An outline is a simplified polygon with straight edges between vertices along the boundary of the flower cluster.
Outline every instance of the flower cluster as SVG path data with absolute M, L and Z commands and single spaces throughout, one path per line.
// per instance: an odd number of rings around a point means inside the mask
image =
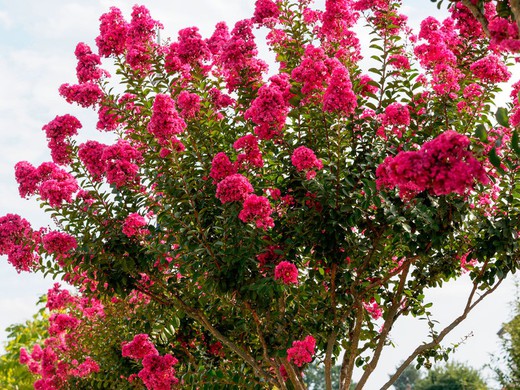
M 67 114 L 62 116 L 57 116 L 42 128 L 45 132 L 48 140 L 48 146 L 51 151 L 51 156 L 54 162 L 61 165 L 69 164 L 71 162 L 70 149 L 70 145 L 67 139 L 77 134 L 79 130 L 82 126 L 79 120 L 71 115 Z
M 43 236 L 42 241 L 44 249 L 49 253 L 54 254 L 58 260 L 66 258 L 69 256 L 70 251 L 74 250 L 77 246 L 77 242 L 75 238 L 69 234 L 57 231 L 51 231 Z
M 309 335 L 305 339 L 301 341 L 297 340 L 292 342 L 292 347 L 287 350 L 287 359 L 290 363 L 292 361 L 296 366 L 301 367 L 305 364 L 311 362 L 315 351 L 316 341 L 314 337 Z
M 436 195 L 446 195 L 451 193 L 464 194 L 471 190 L 476 180 L 486 185 L 489 181 L 482 165 L 468 149 L 470 142 L 468 138 L 453 131 L 447 131 L 431 141 L 424 144 L 420 150 L 414 151 L 401 152 L 394 157 L 387 157 L 382 164 L 378 167 L 376 172 L 378 188 L 390 188 L 399 187 L 401 198 L 412 198 L 420 192 L 427 190 Z
M 298 284 L 298 270 L 296 266 L 292 263 L 287 261 L 282 261 L 275 266 L 274 276 L 275 280 L 281 279 L 283 283 L 287 285 L 294 284 Z
M 176 385 L 179 381 L 175 376 L 175 369 L 172 367 L 177 364 L 178 360 L 169 354 L 161 356 L 149 338 L 148 334 L 137 334 L 131 342 L 123 343 L 122 350 L 122 356 L 138 360 L 142 360 L 142 368 L 138 374 L 138 376 L 149 390 L 163 390 L 170 389 L 172 385 Z
M 296 167 L 297 171 L 301 172 L 302 171 L 306 172 L 306 178 L 309 180 L 315 177 L 316 175 L 315 169 L 319 170 L 323 168 L 323 164 L 321 160 L 317 159 L 313 151 L 305 146 L 300 146 L 294 150 L 291 159 L 292 164 Z
M 120 139 L 116 144 L 109 146 L 100 143 L 96 141 L 89 141 L 79 146 L 78 155 L 79 159 L 84 165 L 94 181 L 100 181 L 103 176 L 106 176 L 107 182 L 113 184 L 117 187 L 139 182 L 138 172 L 139 168 L 138 164 L 143 160 L 141 152 L 132 146 L 128 141 Z
M 365 309 L 375 321 L 382 317 L 382 311 L 380 307 L 373 297 L 369 302 L 370 303 L 363 302 L 363 306 Z
M 184 121 L 178 114 L 176 110 L 174 100 L 169 95 L 163 94 L 157 94 L 154 100 L 152 116 L 148 125 L 148 131 L 156 137 L 160 144 L 167 146 L 175 139 L 175 135 L 182 133 L 186 127 L 186 123 Z
M 124 234 L 128 237 L 132 237 L 137 235 L 142 236 L 150 232 L 146 229 L 143 229 L 144 226 L 147 226 L 147 223 L 144 217 L 137 213 L 130 213 L 126 218 L 123 224 L 122 230 Z
M 346 67 L 340 63 L 338 63 L 333 70 L 328 86 L 323 97 L 323 110 L 329 112 L 336 112 L 346 116 L 352 114 L 357 106 L 357 101 L 356 96 L 352 89 L 352 85 L 349 73 Z
M 8 214 L 0 218 L 0 255 L 8 255 L 8 262 L 12 264 L 18 272 L 23 271 L 29 271 L 34 269 L 38 264 L 39 257 L 34 253 L 35 245 L 39 240 L 39 234 L 33 231 L 28 221 L 15 214 Z
M 72 202 L 72 196 L 79 188 L 79 187 L 74 177 L 53 163 L 50 162 L 42 163 L 37 169 L 28 162 L 23 161 L 16 164 L 15 169 L 15 176 L 19 186 L 20 195 L 24 197 L 38 193 L 43 200 L 48 202 L 51 207 L 60 208 L 63 202 Z

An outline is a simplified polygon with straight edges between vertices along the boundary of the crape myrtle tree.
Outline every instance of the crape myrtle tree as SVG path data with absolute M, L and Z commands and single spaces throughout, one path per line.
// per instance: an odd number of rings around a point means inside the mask
M 307 0 L 257 0 L 254 15 L 232 27 L 220 22 L 211 37 L 202 38 L 196 27 L 181 29 L 174 41 L 158 42 L 157 31 L 162 27 L 143 6 L 135 6 L 129 22 L 116 7 L 103 14 L 95 50 L 82 42 L 76 47 L 78 81 L 60 86 L 59 93 L 69 102 L 98 112 L 98 130 L 114 134 L 111 145 L 94 140 L 80 143 L 74 139 L 83 124 L 70 114 L 58 115 L 44 126 L 52 160 L 37 166 L 23 160 L 14 167 L 21 197 L 36 197 L 55 222 L 53 227 L 34 228 L 21 216 L 9 214 L 0 218 L 0 251 L 18 271 L 40 271 L 66 280 L 78 293 L 56 286 L 48 292 L 48 339 L 20 353 L 20 360 L 38 377 L 35 388 L 211 388 L 305 389 L 304 374 L 307 363 L 323 364 L 326 389 L 331 389 L 332 366 L 340 365 L 340 389 L 348 389 L 356 366 L 362 372 L 355 388 L 362 389 L 377 366 L 396 321 L 404 315 L 427 318 L 431 337 L 418 346 L 381 388 L 388 388 L 415 358 L 421 364 L 448 357 L 442 339 L 518 266 L 517 234 L 520 229 L 519 140 L 516 128 L 520 122 L 519 83 L 514 87 L 508 107 L 496 110 L 493 104 L 499 83 L 509 81 L 507 50 L 490 41 L 470 12 L 457 6 L 443 22 L 429 16 L 413 34 L 394 0 L 326 0 L 324 10 L 317 9 Z M 446 328 L 436 329 L 425 293 L 464 273 L 474 282 L 463 309 Z M 258 56 L 254 33 L 258 27 L 267 31 L 267 44 L 277 59 L 271 71 Z M 364 26 L 371 45 L 361 48 L 354 27 Z M 101 58 L 114 63 L 114 78 L 101 67 Z M 363 56 L 372 65 L 360 67 Z

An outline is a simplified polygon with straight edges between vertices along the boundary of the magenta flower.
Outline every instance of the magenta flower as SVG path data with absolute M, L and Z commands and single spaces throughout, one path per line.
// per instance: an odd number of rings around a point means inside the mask
M 275 280 L 281 279 L 285 285 L 293 284 L 298 284 L 298 270 L 296 266 L 292 263 L 287 261 L 281 261 L 275 268 L 274 272 L 274 276 Z
M 146 334 L 137 334 L 131 342 L 123 342 L 122 347 L 122 357 L 128 357 L 134 359 L 142 359 L 149 355 L 153 355 L 157 356 L 159 354 L 153 343 L 149 340 L 149 336 Z
M 221 200 L 222 203 L 234 202 L 236 201 L 243 202 L 254 190 L 252 186 L 249 182 L 247 178 L 240 174 L 233 174 L 226 177 L 221 181 L 217 184 L 216 197 Z
M 302 341 L 294 341 L 291 348 L 287 349 L 287 359 L 289 362 L 293 361 L 296 366 L 301 367 L 306 363 L 310 363 L 315 352 L 316 341 L 314 337 L 309 335 Z
M 239 219 L 245 223 L 251 222 L 255 222 L 257 227 L 266 230 L 270 228 L 274 227 L 274 222 L 270 215 L 272 214 L 272 210 L 268 199 L 262 196 L 259 196 L 252 194 L 245 199 L 243 206 L 243 208 L 239 214 Z

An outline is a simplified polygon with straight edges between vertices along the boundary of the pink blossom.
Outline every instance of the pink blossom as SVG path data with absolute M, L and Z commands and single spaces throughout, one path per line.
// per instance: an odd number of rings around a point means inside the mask
M 150 340 L 148 334 L 136 334 L 131 342 L 124 342 L 122 345 L 122 357 L 128 357 L 134 359 L 142 359 L 150 355 L 159 355 L 157 350 L 154 345 Z
M 78 152 L 78 156 L 80 160 L 83 164 L 94 181 L 100 181 L 105 173 L 106 169 L 106 162 L 103 157 L 104 151 L 108 146 L 100 143 L 96 141 L 91 140 L 84 143 L 79 146 Z
M 329 112 L 335 112 L 347 116 L 352 114 L 357 106 L 357 101 L 356 96 L 353 91 L 349 73 L 346 67 L 340 63 L 338 63 L 333 70 L 328 86 L 323 97 L 323 110 Z
M 43 236 L 42 242 L 45 250 L 49 253 L 55 254 L 59 258 L 63 258 L 68 257 L 70 251 L 76 249 L 77 245 L 76 239 L 72 236 L 66 233 L 61 232 L 57 231 L 52 231 Z
M 292 347 L 287 350 L 287 359 L 290 363 L 292 361 L 296 366 L 301 367 L 305 364 L 311 362 L 313 358 L 315 351 L 316 341 L 314 337 L 309 335 L 302 341 L 297 340 L 292 342 Z
M 99 55 L 92 53 L 92 52 L 89 46 L 82 42 L 77 44 L 75 52 L 75 55 L 78 60 L 78 63 L 76 69 L 77 77 L 79 83 L 83 83 L 92 81 L 96 81 L 103 77 L 110 76 L 107 72 L 99 68 L 99 65 L 101 65 L 101 59 Z
M 95 105 L 100 102 L 100 101 L 104 95 L 102 90 L 98 85 L 91 82 L 84 83 L 75 85 L 64 84 L 60 86 L 59 91 L 60 95 L 65 98 L 68 103 L 76 103 L 83 107 L 90 107 Z
M 230 38 L 229 30 L 225 22 L 219 22 L 216 26 L 215 30 L 211 37 L 207 40 L 207 44 L 209 49 L 213 55 L 217 55 L 221 52 L 224 45 Z
M 376 174 L 378 188 L 384 187 L 389 188 L 398 187 L 402 198 L 412 198 L 420 192 L 427 190 L 436 195 L 446 195 L 452 193 L 465 194 L 472 188 L 475 181 L 487 184 L 489 180 L 482 165 L 472 154 L 468 149 L 470 142 L 467 137 L 452 131 L 447 131 L 431 141 L 425 143 L 419 151 L 411 151 L 401 152 L 394 157 L 387 157 L 383 163 L 377 168 Z
M 42 181 L 38 189 L 39 194 L 43 200 L 48 202 L 51 207 L 60 208 L 64 201 L 70 203 L 73 201 L 72 196 L 79 188 L 76 179 L 71 175 L 59 167 L 52 163 L 43 163 L 38 169 L 38 173 Z
M 383 119 L 383 125 L 401 126 L 399 125 L 406 126 L 410 126 L 410 115 L 408 106 L 395 102 L 388 105 L 385 109 L 385 113 Z
M 296 167 L 297 171 L 305 171 L 307 174 L 307 179 L 314 178 L 316 173 L 314 169 L 322 170 L 323 164 L 321 160 L 317 159 L 313 151 L 305 146 L 300 146 L 294 150 L 291 159 L 292 164 Z
M 137 213 L 130 213 L 124 221 L 122 230 L 124 234 L 128 237 L 145 234 L 149 233 L 147 229 L 141 229 L 145 226 L 147 226 L 147 223 L 144 217 Z
M 25 161 L 20 161 L 15 166 L 15 177 L 17 182 L 19 186 L 19 192 L 20 196 L 24 198 L 28 196 L 34 195 L 37 190 L 40 180 L 37 169 L 30 163 Z
M 258 146 L 258 140 L 253 134 L 248 134 L 244 136 L 237 139 L 233 145 L 233 148 L 237 150 L 244 150 L 244 153 L 237 154 L 237 164 L 242 167 L 247 166 L 257 167 L 259 168 L 263 167 L 263 163 L 262 154 Z
M 100 18 L 101 23 L 100 26 L 100 35 L 96 38 L 96 42 L 101 56 L 108 57 L 112 55 L 120 55 L 124 53 L 127 33 L 129 27 L 122 14 L 121 10 L 115 7 L 111 7 L 109 12 L 104 14 Z
M 73 330 L 80 324 L 80 320 L 77 318 L 68 314 L 59 313 L 55 313 L 50 316 L 49 321 L 50 325 L 48 329 L 50 335 L 57 335 L 64 332 L 68 331 Z
M 247 198 L 249 194 L 253 192 L 253 187 L 249 182 L 247 178 L 240 174 L 233 174 L 226 177 L 221 181 L 217 184 L 216 197 L 223 203 L 233 202 L 237 201 L 242 202 Z
M 492 54 L 477 61 L 470 65 L 470 69 L 476 77 L 480 79 L 484 82 L 496 84 L 494 83 L 507 82 L 511 76 L 511 75 L 506 66 L 496 55 Z
M 255 10 L 253 20 L 256 23 L 261 24 L 266 22 L 271 19 L 275 19 L 279 17 L 280 11 L 277 4 L 271 0 L 256 0 L 255 6 Z
M 382 317 L 382 311 L 378 304 L 377 303 L 374 298 L 372 298 L 369 303 L 367 303 L 363 302 L 363 306 L 375 321 Z
M 199 95 L 184 90 L 179 93 L 177 100 L 177 105 L 181 111 L 181 115 L 185 118 L 193 118 L 197 115 L 201 108 L 201 100 Z
M 352 10 L 350 1 L 346 0 L 326 0 L 325 5 L 325 11 L 323 15 L 323 24 L 321 32 L 328 40 L 335 41 L 341 41 L 341 38 L 345 36 L 345 34 L 355 23 L 357 19 L 357 14 Z
M 276 265 L 274 272 L 274 276 L 275 280 L 281 279 L 285 285 L 293 284 L 298 284 L 298 270 L 296 266 L 292 263 L 288 261 L 282 261 Z
M 239 214 L 239 219 L 245 223 L 251 222 L 255 222 L 257 227 L 266 230 L 270 228 L 274 227 L 274 222 L 270 215 L 272 214 L 272 210 L 268 199 L 262 196 L 258 196 L 253 194 L 246 198 L 243 204 L 243 208 Z
M 280 135 L 281 131 L 285 124 L 289 108 L 282 92 L 279 87 L 274 83 L 263 85 L 258 91 L 258 95 L 253 101 L 250 108 L 245 111 L 244 118 L 249 119 L 256 124 L 255 133 L 260 139 L 267 140 L 274 138 Z
M 0 218 L 0 254 L 3 255 L 9 254 L 15 247 L 23 242 L 24 238 L 28 238 L 32 236 L 32 229 L 30 223 L 25 219 L 16 214 L 8 214 Z
M 302 85 L 301 92 L 305 95 L 309 96 L 317 92 L 324 90 L 324 82 L 328 77 L 329 71 L 326 64 L 327 58 L 322 47 L 315 47 L 312 45 L 305 46 L 305 52 L 300 65 L 293 69 L 291 76 L 294 80 L 300 82 Z
M 138 183 L 139 181 L 138 173 L 139 169 L 138 163 L 142 162 L 142 153 L 136 149 L 126 140 L 119 139 L 116 144 L 106 147 L 103 152 L 102 156 L 102 160 L 106 161 L 106 177 L 108 183 L 113 184 L 117 187 L 121 187 L 133 183 Z
M 96 125 L 96 129 L 103 131 L 112 131 L 118 128 L 121 117 L 117 115 L 114 108 L 106 105 L 100 105 L 98 112 L 98 121 Z
M 236 23 L 231 33 L 231 37 L 223 46 L 219 57 L 219 61 L 229 90 L 232 91 L 242 85 L 249 85 L 257 83 L 261 80 L 262 74 L 267 69 L 267 65 L 262 61 L 255 57 L 258 53 L 252 30 L 253 25 L 251 20 L 247 19 Z
M 179 31 L 178 36 L 179 36 L 178 43 L 176 50 L 176 54 L 182 63 L 195 64 L 201 65 L 203 61 L 208 60 L 211 54 L 207 44 L 202 38 L 197 27 L 189 27 Z
M 178 114 L 175 108 L 175 102 L 169 95 L 163 94 L 157 94 L 155 97 L 152 116 L 148 125 L 148 131 L 155 136 L 162 145 L 167 145 L 174 135 L 182 133 L 186 127 L 186 123 L 184 121 Z
M 47 296 L 46 308 L 52 311 L 59 310 L 65 308 L 69 304 L 75 302 L 75 298 L 70 294 L 68 290 L 62 289 L 59 283 L 55 283 L 52 289 L 48 289 Z
M 265 249 L 265 251 L 257 255 L 256 257 L 258 261 L 258 267 L 261 274 L 265 274 L 269 268 L 278 263 L 281 255 L 276 252 L 282 249 L 278 246 L 270 245 Z
M 178 363 L 178 360 L 169 354 L 162 356 L 151 354 L 144 357 L 142 362 L 143 368 L 138 374 L 138 376 L 149 390 L 170 390 L 172 386 L 178 384 L 179 380 L 175 376 L 175 370 L 173 366 Z
M 215 184 L 228 176 L 238 173 L 235 165 L 231 163 L 228 156 L 224 152 L 220 152 L 216 154 L 212 161 L 212 165 L 210 173 L 210 176 L 213 180 Z

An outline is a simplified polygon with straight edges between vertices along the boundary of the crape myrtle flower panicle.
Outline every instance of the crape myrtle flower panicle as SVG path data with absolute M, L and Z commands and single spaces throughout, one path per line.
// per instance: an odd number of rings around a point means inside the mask
M 106 171 L 106 162 L 103 156 L 105 150 L 109 146 L 93 140 L 91 140 L 80 145 L 78 151 L 78 156 L 80 160 L 83 164 L 91 176 L 93 181 L 100 181 Z
M 246 198 L 243 204 L 243 208 L 239 214 L 239 219 L 245 223 L 251 222 L 255 222 L 257 227 L 266 230 L 270 228 L 274 227 L 274 222 L 272 218 L 271 219 L 272 209 L 268 199 L 262 196 L 258 196 L 253 194 Z
M 357 106 L 357 101 L 356 96 L 352 89 L 352 85 L 349 73 L 346 67 L 338 61 L 332 72 L 329 84 L 323 96 L 323 110 L 329 112 L 336 112 L 346 116 L 352 114 Z
M 75 178 L 70 174 L 53 163 L 43 163 L 38 168 L 38 174 L 40 175 L 41 183 L 38 188 L 38 192 L 43 200 L 48 202 L 51 207 L 60 208 L 63 202 L 72 203 L 72 195 L 78 191 L 79 187 Z
M 175 376 L 175 369 L 172 367 L 179 362 L 176 358 L 169 354 L 162 356 L 152 354 L 144 357 L 142 361 L 143 369 L 138 373 L 138 377 L 142 380 L 146 387 L 151 390 L 168 390 L 172 388 L 172 385 L 178 384 L 179 380 Z
M 292 263 L 288 261 L 282 261 L 276 265 L 274 272 L 274 276 L 275 280 L 282 280 L 283 283 L 287 285 L 294 284 L 298 284 L 298 270 L 296 266 Z
M 315 351 L 316 341 L 314 337 L 309 335 L 304 340 L 300 341 L 299 340 L 293 341 L 292 347 L 287 350 L 287 359 L 290 363 L 292 361 L 296 366 L 301 367 L 305 364 L 311 362 L 313 358 Z
M 184 90 L 179 93 L 177 100 L 177 105 L 181 111 L 181 115 L 185 118 L 190 119 L 196 117 L 197 113 L 201 110 L 201 100 L 199 95 Z
M 305 171 L 307 174 L 307 179 L 315 178 L 315 173 L 314 169 L 318 169 L 318 170 L 323 168 L 323 164 L 321 160 L 317 159 L 313 151 L 305 146 L 300 146 L 294 150 L 291 159 L 292 164 L 296 167 L 297 171 Z
M 238 153 L 236 162 L 240 166 L 249 166 L 261 168 L 264 164 L 261 152 L 258 145 L 258 139 L 252 134 L 248 134 L 242 137 L 241 137 L 234 142 L 233 147 L 236 150 L 243 150 L 245 153 Z
M 122 347 L 122 357 L 128 357 L 134 359 L 142 359 L 150 355 L 159 355 L 159 354 L 153 343 L 150 340 L 148 334 L 136 334 L 131 342 L 123 342 Z
M 227 155 L 223 152 L 218 152 L 215 156 L 212 161 L 212 166 L 210 172 L 210 176 L 213 180 L 215 184 L 228 176 L 238 173 L 237 172 L 236 166 L 232 163 Z
M 410 115 L 408 107 L 397 102 L 393 102 L 386 107 L 385 110 L 384 116 L 382 121 L 384 125 L 388 125 L 399 126 L 399 125 L 408 126 L 410 125 Z
M 15 178 L 19 186 L 19 193 L 22 198 L 26 198 L 27 197 L 35 194 L 40 183 L 40 178 L 37 170 L 33 165 L 26 161 L 20 161 L 15 166 Z
M 137 164 L 142 162 L 143 158 L 141 152 L 132 146 L 127 140 L 119 139 L 116 144 L 106 147 L 103 152 L 101 159 L 105 161 L 106 167 L 106 178 L 108 183 L 114 184 L 117 188 L 130 184 L 139 182 L 138 172 L 140 167 Z
M 258 95 L 253 101 L 250 107 L 244 112 L 244 118 L 249 119 L 257 125 L 254 130 L 256 135 L 263 140 L 269 140 L 280 135 L 281 131 L 285 124 L 289 110 L 288 102 L 286 100 L 283 92 L 275 82 L 268 84 L 264 84 L 258 91 Z
M 71 162 L 70 145 L 66 138 L 76 135 L 82 126 L 78 119 L 71 115 L 67 114 L 62 116 L 57 116 L 42 128 L 45 132 L 48 140 L 48 146 L 51 151 L 51 156 L 54 162 L 61 165 L 69 164 Z
M 111 7 L 109 12 L 104 14 L 100 18 L 100 35 L 95 39 L 99 52 L 100 56 L 109 57 L 112 55 L 118 56 L 123 54 L 125 50 L 127 37 L 129 26 L 125 20 L 120 9 L 115 7 Z
M 152 116 L 148 125 L 148 131 L 155 136 L 160 144 L 167 145 L 174 136 L 183 132 L 186 128 L 186 124 L 184 121 L 179 115 L 175 107 L 175 102 L 169 95 L 163 94 L 157 94 L 154 99 Z
M 43 236 L 42 240 L 44 249 L 49 253 L 55 254 L 58 258 L 62 258 L 67 257 L 69 252 L 77 248 L 77 243 L 76 239 L 72 236 L 66 233 L 57 231 L 51 231 Z
M 63 84 L 59 87 L 59 92 L 61 96 L 65 98 L 68 103 L 76 103 L 81 106 L 86 108 L 94 106 L 100 102 L 104 94 L 100 87 L 92 82 L 81 83 L 83 84 L 71 85 L 67 83 Z
M 146 229 L 141 229 L 145 226 L 147 226 L 147 223 L 144 217 L 137 213 L 130 213 L 124 221 L 122 230 L 124 234 L 128 237 L 130 237 L 142 234 L 145 234 L 149 231 Z
M 75 55 L 78 60 L 78 63 L 76 69 L 77 78 L 79 83 L 83 83 L 93 81 L 97 81 L 103 77 L 107 77 L 109 76 L 108 72 L 99 68 L 101 64 L 101 59 L 99 55 L 92 53 L 91 48 L 83 42 L 77 44 L 75 51 Z
M 201 36 L 197 27 L 191 27 L 180 30 L 178 33 L 178 44 L 176 47 L 176 54 L 183 64 L 189 64 L 193 65 L 196 64 L 200 66 L 205 61 L 210 60 L 211 53 L 207 43 Z
M 207 40 L 207 44 L 210 51 L 213 55 L 217 55 L 221 53 L 222 49 L 226 42 L 230 39 L 230 35 L 228 27 L 225 22 L 219 22 L 216 26 L 214 32 L 211 37 Z
M 240 174 L 233 174 L 226 177 L 217 184 L 216 196 L 223 204 L 226 203 L 238 201 L 239 202 L 243 202 L 254 190 L 247 178 Z
M 511 75 L 506 65 L 495 55 L 491 54 L 477 61 L 470 65 L 470 69 L 476 77 L 480 79 L 485 82 L 494 84 L 508 81 Z
M 280 13 L 280 11 L 276 2 L 272 0 L 257 0 L 255 4 L 255 9 L 253 19 L 254 23 L 262 24 L 270 20 L 276 20 Z

